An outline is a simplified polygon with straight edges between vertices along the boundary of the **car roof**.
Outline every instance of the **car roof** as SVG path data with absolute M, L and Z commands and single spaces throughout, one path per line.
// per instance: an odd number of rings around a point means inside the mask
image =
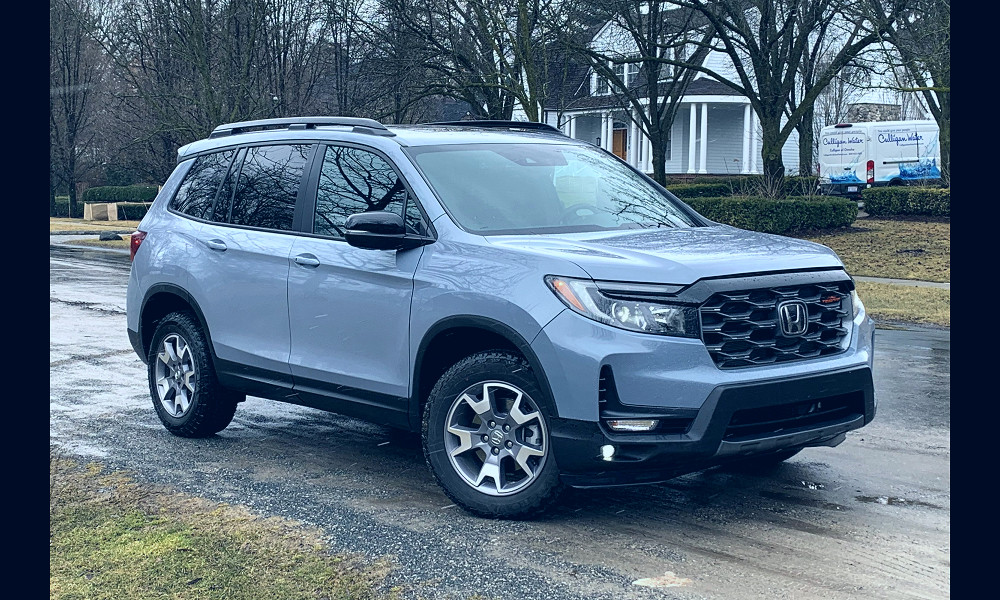
M 379 147 L 387 142 L 406 147 L 451 144 L 493 144 L 508 143 L 589 145 L 585 142 L 571 138 L 554 131 L 532 131 L 513 128 L 482 127 L 459 125 L 426 124 L 422 125 L 388 125 L 378 130 L 347 125 L 318 125 L 305 129 L 271 129 L 219 135 L 196 141 L 181 147 L 178 151 L 179 162 L 197 155 L 230 147 L 291 141 L 304 142 L 329 141 L 352 142 Z

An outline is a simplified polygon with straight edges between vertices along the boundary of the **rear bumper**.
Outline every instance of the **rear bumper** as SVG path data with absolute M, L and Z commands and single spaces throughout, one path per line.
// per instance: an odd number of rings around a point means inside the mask
M 668 435 L 612 433 L 597 422 L 556 418 L 550 423 L 553 453 L 565 484 L 577 487 L 594 487 L 665 481 L 675 476 L 723 463 L 736 458 L 786 449 L 839 444 L 847 431 L 862 427 L 874 418 L 876 407 L 871 368 L 866 366 L 813 375 L 778 379 L 756 383 L 721 385 L 715 388 L 694 418 L 686 432 Z M 613 445 L 616 451 L 610 460 L 603 459 L 601 447 Z
M 824 195 L 832 195 L 843 196 L 851 198 L 861 199 L 863 190 L 873 186 L 870 184 L 859 182 L 851 182 L 849 183 L 819 183 L 819 192 Z

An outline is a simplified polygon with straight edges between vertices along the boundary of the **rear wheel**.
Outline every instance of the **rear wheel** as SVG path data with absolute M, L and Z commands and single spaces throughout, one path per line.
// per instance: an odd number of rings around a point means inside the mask
M 206 336 L 192 315 L 185 312 L 174 312 L 161 319 L 154 332 L 147 362 L 150 390 L 155 410 L 167 431 L 182 437 L 206 437 L 224 429 L 232 421 L 237 403 L 245 397 L 224 388 L 217 382 L 209 351 Z
M 426 460 L 432 472 L 449 497 L 457 504 L 477 515 L 498 518 L 522 518 L 537 515 L 554 501 L 561 489 L 557 467 L 552 456 L 550 435 L 543 402 L 543 394 L 527 362 L 519 356 L 508 352 L 492 351 L 475 354 L 460 361 L 448 370 L 432 389 L 424 412 L 422 434 Z

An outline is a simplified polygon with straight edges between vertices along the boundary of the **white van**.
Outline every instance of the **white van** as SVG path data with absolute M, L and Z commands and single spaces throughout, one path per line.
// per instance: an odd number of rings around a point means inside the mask
M 920 183 L 933 183 L 941 178 L 940 165 L 939 128 L 934 120 L 911 120 L 836 124 L 822 128 L 819 143 L 820 193 L 860 197 L 863 188 Z

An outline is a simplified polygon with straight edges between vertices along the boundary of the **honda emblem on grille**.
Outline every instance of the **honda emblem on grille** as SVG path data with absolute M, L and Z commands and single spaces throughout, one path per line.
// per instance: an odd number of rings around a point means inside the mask
M 797 300 L 780 303 L 777 307 L 779 321 L 782 333 L 786 336 L 800 336 L 806 333 L 808 329 L 808 312 L 805 303 Z

